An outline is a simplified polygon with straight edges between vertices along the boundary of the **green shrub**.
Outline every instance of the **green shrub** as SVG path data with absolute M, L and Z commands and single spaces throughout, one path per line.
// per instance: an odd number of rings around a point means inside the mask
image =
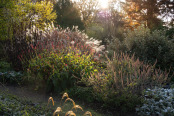
M 131 54 L 136 54 L 134 55 L 140 59 L 140 60 L 145 62 L 146 63 L 154 64 L 157 60 L 156 67 L 159 68 L 160 68 L 164 70 L 167 69 L 168 71 L 171 67 L 171 71 L 173 70 L 174 66 L 174 44 L 170 41 L 168 41 L 168 39 L 165 35 L 165 33 L 166 32 L 157 30 L 151 33 L 149 29 L 147 29 L 139 27 L 137 30 L 128 32 L 125 36 L 125 38 L 124 42 L 128 50 L 127 52 Z
M 6 72 L 10 70 L 11 70 L 11 64 L 5 61 L 0 61 L 0 72 Z
M 127 53 L 130 55 L 135 55 L 135 57 L 140 59 L 140 61 L 142 61 L 147 64 L 151 64 L 152 65 L 156 63 L 156 68 L 159 68 L 163 70 L 170 70 L 172 75 L 174 68 L 174 44 L 169 39 L 166 35 L 166 32 L 163 30 L 156 30 L 152 32 L 147 28 L 141 27 L 139 27 L 133 31 L 128 31 L 125 35 L 125 37 L 123 41 L 121 41 L 118 39 L 114 39 L 112 43 L 108 47 L 112 57 L 113 53 L 114 50 L 117 53 L 122 53 L 120 52 Z
M 4 84 L 8 83 L 9 84 L 21 84 L 23 75 L 21 72 L 9 71 L 7 72 L 1 73 L 0 71 L 0 82 L 2 82 Z
M 76 86 L 72 88 L 68 91 L 69 95 L 73 96 L 75 98 L 82 100 L 86 102 L 93 102 L 97 99 L 94 97 L 95 93 L 93 93 L 93 91 L 92 87 L 86 87 Z
M 98 71 L 95 69 L 95 65 L 96 63 L 91 59 L 93 58 L 92 55 L 88 55 L 82 54 L 76 48 L 76 52 L 73 52 L 73 48 L 69 48 L 69 52 L 63 50 L 62 52 L 44 52 L 40 54 L 38 54 L 38 56 L 32 59 L 31 60 L 29 63 L 29 68 L 28 70 L 38 78 L 40 77 L 42 81 L 42 79 L 47 83 L 47 87 L 53 87 L 49 89 L 53 89 L 54 87 L 54 91 L 61 91 L 71 87 L 74 86 L 74 85 L 76 81 L 81 79 L 81 76 L 83 72 L 83 76 L 88 77 L 86 76 L 95 71 Z

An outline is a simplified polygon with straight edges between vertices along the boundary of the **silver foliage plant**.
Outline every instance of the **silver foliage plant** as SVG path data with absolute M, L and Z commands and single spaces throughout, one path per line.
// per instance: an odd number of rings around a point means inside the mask
M 173 116 L 174 114 L 174 88 L 170 89 L 159 88 L 157 87 L 153 89 L 147 89 L 144 93 L 144 97 L 145 103 L 141 106 L 137 107 L 136 110 L 138 114 L 138 115 L 143 116 Z

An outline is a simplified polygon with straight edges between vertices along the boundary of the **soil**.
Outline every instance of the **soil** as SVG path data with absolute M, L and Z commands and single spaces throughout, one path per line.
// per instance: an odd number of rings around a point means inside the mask
M 0 85 L 0 90 L 3 92 L 18 96 L 19 97 L 23 99 L 31 100 L 33 102 L 37 102 L 35 103 L 42 102 L 48 102 L 48 100 L 50 96 L 44 92 L 35 91 L 35 90 L 26 86 L 21 87 L 19 86 L 9 86 L 1 84 Z

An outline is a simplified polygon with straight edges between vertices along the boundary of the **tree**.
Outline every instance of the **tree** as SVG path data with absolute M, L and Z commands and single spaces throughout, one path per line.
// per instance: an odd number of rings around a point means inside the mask
M 2 4 L 0 6 L 0 16 L 1 14 L 0 21 L 0 39 L 8 39 L 12 38 L 13 34 L 21 29 L 31 28 L 34 26 L 37 28 L 44 29 L 45 26 L 51 22 L 56 18 L 56 15 L 53 11 L 52 13 L 53 8 L 53 4 L 49 2 L 45 1 L 35 2 L 30 1 L 32 0 L 22 0 L 18 1 L 12 0 L 1 0 L 2 2 Z
M 84 25 L 81 19 L 80 12 L 78 9 L 79 8 L 76 8 L 75 4 L 74 4 L 69 0 L 57 0 L 59 1 L 55 4 L 54 9 L 56 12 L 56 13 L 58 16 L 56 20 L 56 24 L 57 24 L 64 28 L 70 27 L 71 29 L 73 26 L 77 26 L 80 27 L 78 28 L 82 30 L 84 29 Z
M 174 1 L 172 0 L 158 0 L 158 6 L 160 10 L 160 15 L 161 13 L 162 17 L 170 18 L 171 19 L 170 24 L 173 25 L 174 25 Z
M 151 29 L 157 28 L 158 27 L 162 25 L 162 20 L 157 17 L 160 15 L 160 11 L 157 3 L 157 0 L 126 0 L 126 3 L 123 3 L 123 7 L 125 11 L 127 16 L 126 16 L 128 24 L 129 24 L 129 26 L 133 27 L 133 28 L 138 26 L 142 24 L 144 24 L 144 26 L 146 26 Z
M 98 1 L 96 0 L 78 0 L 80 1 L 76 2 L 76 4 L 79 10 L 80 10 L 80 15 L 81 13 L 82 20 L 86 28 L 93 22 L 94 22 L 94 21 L 99 10 L 98 7 Z
M 88 27 L 87 30 L 88 35 L 95 37 L 98 39 L 102 40 L 102 44 L 107 45 L 113 40 L 113 39 L 118 38 L 122 39 L 123 35 L 123 24 L 124 26 L 123 16 L 116 10 L 114 5 L 115 5 L 117 1 L 113 0 L 111 0 L 109 3 L 109 7 L 106 9 L 100 10 L 97 14 L 97 15 L 95 19 L 91 25 L 91 26 Z
M 10 29 L 11 31 L 11 20 L 13 16 L 14 18 L 14 13 L 13 13 L 15 8 L 15 4 L 14 1 L 10 0 L 1 0 L 0 9 L 0 40 L 4 40 L 4 39 L 8 38 L 11 32 Z

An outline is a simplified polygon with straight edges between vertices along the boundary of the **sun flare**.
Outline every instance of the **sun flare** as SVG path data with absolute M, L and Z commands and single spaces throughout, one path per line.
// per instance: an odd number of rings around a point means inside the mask
M 108 8 L 108 2 L 110 1 L 106 0 L 98 0 L 101 8 L 105 9 Z

